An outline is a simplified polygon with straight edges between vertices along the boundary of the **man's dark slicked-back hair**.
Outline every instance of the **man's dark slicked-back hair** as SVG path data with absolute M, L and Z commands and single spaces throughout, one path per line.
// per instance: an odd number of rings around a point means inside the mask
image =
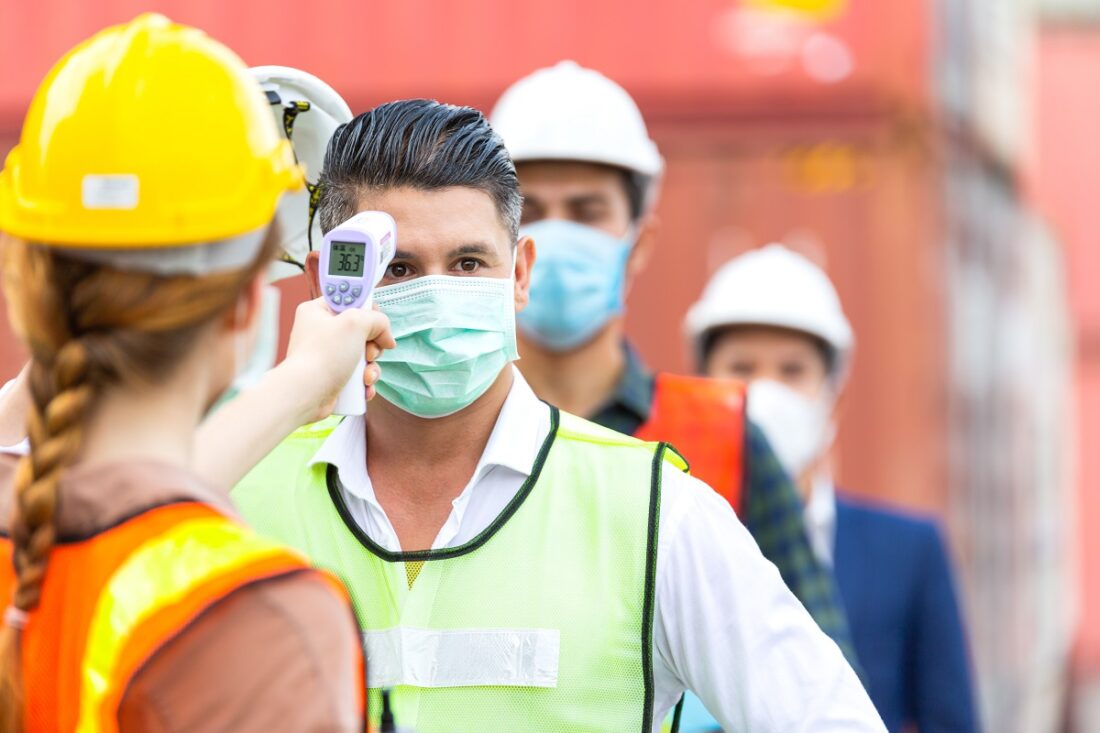
M 317 212 L 322 231 L 327 232 L 357 213 L 359 197 L 364 193 L 402 187 L 428 191 L 452 187 L 468 187 L 483 191 L 493 199 L 502 223 L 516 241 L 522 202 L 514 166 L 501 140 L 478 110 L 422 99 L 386 103 L 356 117 L 336 130 L 328 145 L 320 180 L 321 189 Z

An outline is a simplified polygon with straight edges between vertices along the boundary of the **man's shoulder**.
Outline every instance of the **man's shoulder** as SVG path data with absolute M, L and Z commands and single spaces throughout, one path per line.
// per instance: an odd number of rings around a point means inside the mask
M 869 539 L 878 539 L 896 548 L 907 547 L 914 550 L 929 547 L 940 548 L 943 543 L 940 523 L 933 516 L 875 501 L 839 495 L 836 500 L 837 506 L 838 531 L 856 532 Z
M 557 438 L 613 446 L 636 446 L 644 444 L 642 440 L 565 411 L 558 410 Z
M 310 473 L 312 460 L 320 448 L 343 419 L 337 416 L 332 416 L 323 420 L 301 427 L 288 436 L 255 466 L 234 488 L 231 494 L 238 503 L 249 487 L 260 485 L 267 491 L 272 490 L 272 479 L 276 477 L 280 479 L 275 485 L 290 485 L 292 477 Z
M 644 457 L 648 461 L 658 450 L 658 444 L 625 434 L 564 411 L 559 411 L 556 440 L 564 440 L 573 444 L 592 447 L 598 450 L 608 450 L 625 455 L 633 453 Z M 687 470 L 687 464 L 683 457 L 673 447 L 667 447 L 662 452 L 664 460 L 682 470 Z
M 307 462 L 332 434 L 344 418 L 340 416 L 331 416 L 320 421 L 302 426 L 288 436 L 269 454 L 267 458 L 291 456 L 299 457 L 303 454 L 309 453 L 305 458 Z
M 324 441 L 343 420 L 343 416 L 332 415 L 317 422 L 305 425 L 296 430 L 284 440 L 282 444 L 300 444 L 308 442 Z

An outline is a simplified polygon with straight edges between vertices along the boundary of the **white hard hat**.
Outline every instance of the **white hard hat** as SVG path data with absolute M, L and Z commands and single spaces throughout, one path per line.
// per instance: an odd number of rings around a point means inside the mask
M 279 129 L 290 140 L 299 164 L 306 170 L 307 189 L 285 194 L 279 202 L 276 215 L 282 235 L 282 247 L 287 259 L 303 265 L 310 248 L 311 198 L 322 167 L 328 143 L 337 127 L 353 119 L 350 108 L 335 90 L 315 76 L 294 68 L 279 66 L 261 66 L 250 69 L 267 94 Z M 303 270 L 292 262 L 278 261 L 272 265 L 268 278 L 272 282 L 299 274 Z M 321 236 L 318 221 L 312 221 L 312 236 L 319 243 Z
M 809 260 L 779 244 L 773 244 L 744 254 L 726 263 L 710 279 L 700 300 L 691 307 L 685 320 L 685 329 L 701 360 L 706 335 L 714 329 L 738 325 L 757 325 L 781 327 L 811 334 L 825 342 L 833 352 L 832 378 L 840 383 L 846 375 L 854 343 L 852 328 L 844 313 L 836 290 L 826 274 Z
M 514 162 L 542 160 L 564 160 L 597 163 L 619 167 L 650 177 L 656 177 L 662 172 L 663 162 L 656 145 L 650 138 L 640 111 L 632 98 L 621 86 L 598 72 L 583 68 L 572 61 L 561 61 L 557 65 L 539 70 L 519 80 L 506 90 L 497 103 L 490 116 L 491 125 L 503 140 Z

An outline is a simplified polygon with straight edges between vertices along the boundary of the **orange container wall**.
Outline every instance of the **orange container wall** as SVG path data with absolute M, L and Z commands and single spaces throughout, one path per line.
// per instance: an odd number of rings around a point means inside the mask
M 1095 26 L 1053 25 L 1043 29 L 1039 39 L 1036 106 L 1038 146 L 1030 173 L 1035 200 L 1051 215 L 1053 225 L 1066 244 L 1071 305 L 1075 317 L 1077 349 L 1076 388 L 1079 396 L 1076 413 L 1078 460 L 1077 524 L 1079 573 L 1082 587 L 1079 612 L 1082 621 L 1078 651 L 1079 672 L 1091 690 L 1092 726 L 1100 726 L 1100 534 L 1095 530 L 1100 524 L 1100 438 L 1100 288 L 1095 287 L 1100 264 L 1100 221 L 1097 217 L 1097 193 L 1100 189 L 1100 148 L 1095 143 L 1100 124 L 1100 97 L 1082 92 L 1091 88 L 1100 73 L 1100 30 Z
M 275 63 L 304 67 L 326 79 L 356 106 L 372 101 L 415 95 L 433 95 L 452 102 L 489 104 L 504 87 L 520 75 L 568 56 L 600 69 L 634 90 L 663 93 L 679 105 L 686 98 L 710 109 L 720 97 L 795 99 L 829 104 L 836 88 L 811 81 L 797 60 L 767 74 L 756 73 L 740 51 L 745 41 L 737 23 L 739 0 L 658 1 L 641 4 L 627 0 L 561 0 L 551 3 L 517 3 L 498 0 L 371 2 L 327 0 L 305 3 L 288 0 L 99 0 L 93 3 L 68 0 L 0 0 L 0 116 L 21 115 L 27 100 L 51 64 L 68 48 L 108 24 L 123 22 L 146 10 L 160 11 L 181 22 L 195 24 L 231 46 L 250 64 Z M 841 85 L 923 107 L 930 93 L 927 78 L 931 15 L 926 2 L 872 3 L 853 2 L 844 14 L 822 27 L 847 43 L 856 72 Z

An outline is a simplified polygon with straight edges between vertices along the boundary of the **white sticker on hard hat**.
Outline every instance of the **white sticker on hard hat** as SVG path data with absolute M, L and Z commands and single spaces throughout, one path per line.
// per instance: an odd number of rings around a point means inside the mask
M 82 182 L 82 203 L 85 209 L 114 209 L 125 210 L 137 208 L 139 197 L 139 178 L 135 175 L 130 174 L 98 175 L 90 174 L 84 176 Z

